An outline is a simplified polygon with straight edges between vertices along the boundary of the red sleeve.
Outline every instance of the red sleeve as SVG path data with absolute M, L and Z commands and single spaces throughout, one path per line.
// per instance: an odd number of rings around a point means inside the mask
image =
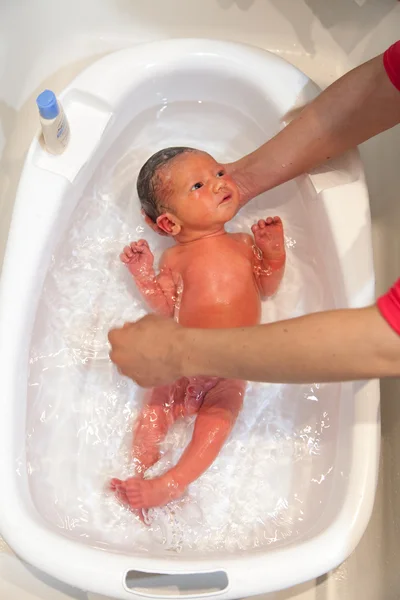
M 400 278 L 387 293 L 378 299 L 377 304 L 379 311 L 394 331 L 400 335 Z
M 384 66 L 389 77 L 394 86 L 400 91 L 400 39 L 385 51 L 383 60 L 384 62 Z

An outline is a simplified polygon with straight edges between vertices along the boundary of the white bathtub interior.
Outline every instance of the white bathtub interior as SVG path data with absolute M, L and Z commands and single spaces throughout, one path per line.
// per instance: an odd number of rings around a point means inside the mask
M 268 107 L 238 81 L 217 76 L 212 83 L 212 99 L 175 100 L 177 83 L 172 75 L 151 84 L 143 95 L 152 105 L 132 118 L 124 114 L 127 124 L 99 164 L 67 223 L 59 232 L 41 297 L 31 344 L 27 418 L 27 464 L 31 494 L 38 512 L 60 533 L 91 546 L 119 552 L 204 556 L 224 552 L 233 553 L 280 547 L 309 536 L 327 506 L 335 479 L 335 456 L 341 435 L 338 431 L 340 385 L 316 385 L 294 386 L 251 384 L 247 389 L 244 409 L 231 436 L 214 465 L 193 485 L 183 499 L 146 513 L 147 526 L 134 514 L 121 506 L 105 488 L 111 476 L 128 477 L 131 473 L 129 454 L 133 425 L 143 393 L 131 382 L 121 377 L 107 359 L 107 332 L 110 326 L 145 315 L 146 308 L 118 257 L 121 248 L 129 241 L 145 236 L 157 258 L 169 242 L 150 231 L 141 218 L 135 185 L 138 170 L 149 155 L 164 146 L 185 145 L 205 149 L 221 161 L 231 161 L 256 148 L 279 128 L 279 110 L 271 103 Z M 277 296 L 263 303 L 263 322 L 334 307 L 335 301 L 323 239 L 315 228 L 310 198 L 303 198 L 295 181 L 270 192 L 242 210 L 228 228 L 233 231 L 248 231 L 255 220 L 279 213 L 284 222 L 288 262 L 284 280 Z M 163 445 L 163 459 L 153 470 L 153 475 L 175 462 L 191 435 L 191 423 L 181 422 L 171 431 Z M 194 89 L 202 91 L 205 74 L 184 74 L 185 88 L 179 92 L 181 96 Z M 240 108 L 243 97 L 252 99 L 247 113 L 234 107 L 233 97 Z

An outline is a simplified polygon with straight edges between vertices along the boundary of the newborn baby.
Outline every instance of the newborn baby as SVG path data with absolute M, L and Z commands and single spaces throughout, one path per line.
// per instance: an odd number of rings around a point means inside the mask
M 207 153 L 189 148 L 176 147 L 159 151 L 147 161 L 139 173 L 137 188 L 143 211 L 165 233 L 174 238 L 176 244 L 162 254 L 158 275 L 153 268 L 154 257 L 146 241 L 140 240 L 125 247 L 121 257 L 132 275 L 138 288 L 152 311 L 176 318 L 183 326 L 203 328 L 227 328 L 252 326 L 260 323 L 261 299 L 275 294 L 283 276 L 286 259 L 282 223 L 279 216 L 258 221 L 252 228 L 253 235 L 240 233 L 230 234 L 225 231 L 225 224 L 235 216 L 240 207 L 239 192 L 235 183 L 220 164 Z M 148 508 L 165 504 L 183 494 L 190 483 L 197 479 L 212 464 L 230 433 L 242 406 L 246 381 L 197 377 L 179 379 L 173 385 L 155 388 L 148 392 L 134 431 L 133 456 L 136 474 L 125 481 L 113 479 L 110 485 L 121 501 L 136 509 Z M 159 446 L 175 419 L 197 414 L 192 439 L 177 464 L 162 476 L 147 480 L 143 478 L 146 471 L 160 459 Z

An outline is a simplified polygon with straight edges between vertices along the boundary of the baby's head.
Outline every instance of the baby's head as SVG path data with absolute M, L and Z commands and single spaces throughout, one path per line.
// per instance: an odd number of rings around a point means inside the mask
M 138 196 L 145 214 L 166 233 L 175 236 L 184 231 L 208 232 L 214 231 L 233 218 L 239 208 L 239 193 L 236 185 L 230 176 L 225 173 L 225 169 L 207 153 L 187 147 L 173 147 L 159 151 L 149 158 L 140 171 L 137 183 Z

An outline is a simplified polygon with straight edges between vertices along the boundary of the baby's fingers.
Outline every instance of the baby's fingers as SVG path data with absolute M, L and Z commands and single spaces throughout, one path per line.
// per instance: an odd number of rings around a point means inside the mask
M 119 257 L 121 261 L 122 262 L 126 264 L 129 263 L 130 259 L 126 254 L 127 253 L 121 253 Z
M 132 257 L 133 253 L 133 248 L 130 246 L 125 246 L 123 250 L 123 253 L 128 259 Z
M 143 253 L 143 252 L 145 248 L 142 246 L 138 246 L 138 242 L 133 242 L 129 245 L 124 247 L 123 251 L 120 255 L 120 260 L 125 264 L 129 264 L 132 259 L 135 255 Z
M 144 249 L 149 249 L 149 246 L 147 241 L 143 239 L 140 239 L 136 244 L 138 248 Z

